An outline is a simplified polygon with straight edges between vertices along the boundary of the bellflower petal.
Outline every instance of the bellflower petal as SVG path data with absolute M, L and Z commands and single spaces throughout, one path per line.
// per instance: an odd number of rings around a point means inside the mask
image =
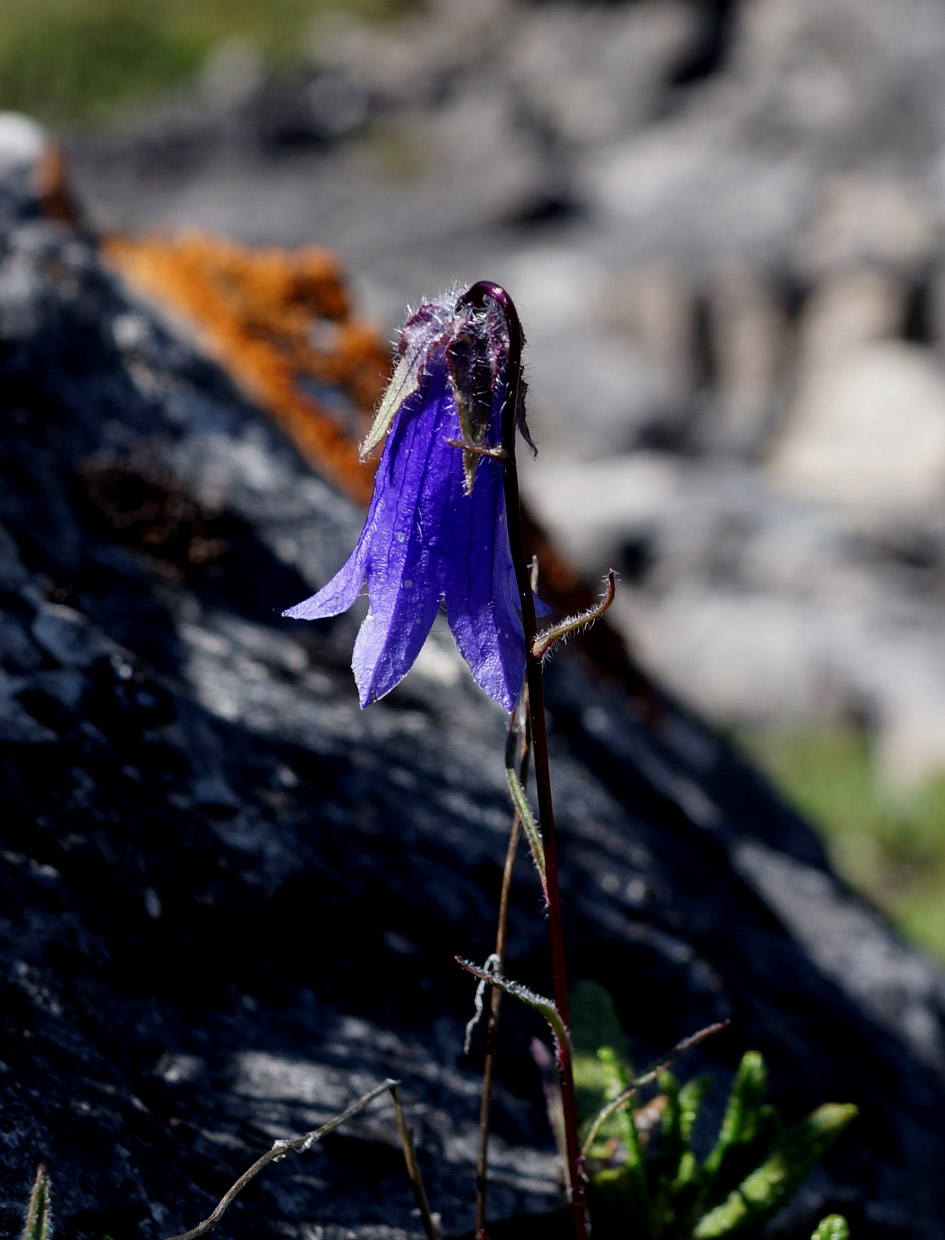
M 293 618 L 314 619 L 338 614 L 351 606 L 366 580 L 369 608 L 356 642 L 352 662 L 362 707 L 390 692 L 412 666 L 443 603 L 455 642 L 481 688 L 509 711 L 513 708 L 525 676 L 525 645 L 508 535 L 501 461 L 488 456 L 471 457 L 456 441 L 469 442 L 469 409 L 481 407 L 482 374 L 492 374 L 492 391 L 486 390 L 485 425 L 473 427 L 478 444 L 499 444 L 504 385 L 503 339 L 481 311 L 458 310 L 455 293 L 422 306 L 404 328 L 393 400 L 401 402 L 393 412 L 390 391 L 379 410 L 385 427 L 373 429 L 365 444 L 372 447 L 389 427 L 364 528 L 355 549 L 342 569 L 315 595 L 283 613 Z M 475 390 L 464 394 L 463 418 L 457 411 L 457 339 L 466 350 L 477 335 L 482 343 Z
M 471 496 L 464 495 L 462 477 L 456 474 L 444 521 L 444 566 L 448 576 L 445 591 L 448 622 L 457 645 L 482 690 L 511 711 L 521 687 L 525 664 L 524 637 L 518 607 L 518 593 L 510 557 L 501 470 L 496 462 L 485 461 L 480 466 Z

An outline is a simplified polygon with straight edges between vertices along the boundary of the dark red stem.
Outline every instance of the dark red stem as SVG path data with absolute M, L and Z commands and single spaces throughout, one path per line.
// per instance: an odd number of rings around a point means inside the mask
M 510 545 L 520 599 L 526 650 L 526 678 L 540 826 L 545 856 L 547 883 L 547 908 L 555 1004 L 566 1027 L 570 1028 L 562 919 L 542 677 L 542 660 L 532 652 L 537 628 L 531 577 L 524 544 L 515 450 L 515 444 L 522 385 L 522 359 L 523 333 L 517 311 L 506 290 L 491 281 L 480 281 L 469 289 L 462 300 L 481 307 L 487 297 L 501 307 L 509 330 L 509 352 L 502 420 L 503 474 Z M 578 1134 L 576 1104 L 570 1045 L 559 1045 L 558 1054 L 572 1213 L 576 1240 L 587 1240 L 588 1233 L 582 1159 Z

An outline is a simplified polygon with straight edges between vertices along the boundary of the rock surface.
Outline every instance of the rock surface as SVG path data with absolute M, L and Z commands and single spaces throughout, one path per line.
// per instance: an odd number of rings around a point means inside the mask
M 452 1238 L 471 1228 L 477 1068 L 461 1051 L 474 988 L 452 959 L 489 953 L 509 815 L 502 770 L 504 716 L 477 692 L 442 630 L 397 692 L 362 714 L 347 665 L 357 618 L 310 626 L 281 621 L 278 613 L 327 578 L 351 548 L 361 520 L 218 368 L 118 284 L 89 240 L 62 225 L 8 220 L 0 240 L 0 390 L 7 430 L 0 444 L 0 792 L 2 796 L 0 1046 L 0 1226 L 13 1235 L 38 1161 L 53 1175 L 58 1233 L 82 1240 L 159 1240 L 197 1224 L 235 1177 L 274 1140 L 320 1123 L 386 1075 L 400 1078 L 430 1197 Z M 744 1048 L 759 1047 L 769 1059 L 774 1097 L 790 1120 L 826 1099 L 858 1102 L 863 1114 L 775 1230 L 798 1239 L 827 1208 L 843 1208 L 858 1239 L 944 1236 L 945 979 L 837 882 L 812 834 L 723 742 L 630 667 L 602 678 L 562 655 L 547 677 L 572 976 L 596 977 L 613 991 L 641 1064 L 705 1023 L 729 1017 L 733 1026 L 689 1056 L 683 1071 L 716 1073 L 710 1118 L 718 1121 L 724 1085 Z M 379 1106 L 307 1155 L 269 1168 L 225 1219 L 221 1236 L 407 1240 L 420 1234 L 389 1111 Z M 556 1166 L 527 1042 L 538 1030 L 528 1013 L 506 1003 L 495 1123 L 494 1238 L 556 1235 Z M 513 895 L 509 972 L 540 989 L 548 988 L 545 935 L 534 872 L 522 857 Z

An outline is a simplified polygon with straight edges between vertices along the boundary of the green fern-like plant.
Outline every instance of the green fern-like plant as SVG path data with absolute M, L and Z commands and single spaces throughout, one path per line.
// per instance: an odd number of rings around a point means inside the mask
M 610 995 L 595 983 L 583 983 L 575 989 L 572 1034 L 579 1106 L 591 1139 L 587 1150 L 591 1208 L 596 1240 L 633 1236 L 653 1240 L 719 1240 L 768 1221 L 789 1201 L 811 1169 L 857 1114 L 856 1106 L 830 1103 L 820 1106 L 799 1123 L 785 1130 L 776 1109 L 767 1102 L 767 1068 L 759 1051 L 746 1052 L 736 1073 L 716 1142 L 704 1160 L 692 1149 L 692 1138 L 702 1102 L 712 1085 L 711 1078 L 700 1076 L 681 1084 L 669 1070 L 658 1074 L 658 1095 L 644 1106 L 634 1093 L 612 1112 L 613 1103 L 632 1090 L 633 1078 L 625 1039 Z M 812 1240 L 848 1240 L 845 1221 L 832 1215 L 819 1225 Z
M 811 1240 L 850 1240 L 850 1230 L 846 1220 L 842 1215 L 832 1214 L 820 1221 L 812 1234 Z

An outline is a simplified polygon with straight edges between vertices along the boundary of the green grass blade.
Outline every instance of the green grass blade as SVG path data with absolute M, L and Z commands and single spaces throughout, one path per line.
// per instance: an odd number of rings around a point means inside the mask
M 603 1075 L 604 1090 L 602 1099 L 606 1103 L 610 1103 L 626 1092 L 629 1084 L 624 1066 L 616 1051 L 611 1046 L 601 1046 L 597 1053 L 597 1060 Z M 639 1137 L 632 1115 L 631 1105 L 629 1101 L 619 1109 L 614 1118 L 619 1138 L 627 1149 L 628 1158 L 643 1158 L 639 1151 Z
M 760 1052 L 748 1051 L 743 1055 L 734 1079 L 717 1141 L 707 1157 L 703 1166 L 703 1175 L 708 1189 L 719 1173 L 729 1151 L 734 1147 L 747 1144 L 754 1140 L 759 1128 L 761 1110 L 767 1090 L 768 1076 L 766 1064 Z
M 667 1237 L 689 1237 L 692 1227 L 702 1211 L 702 1172 L 699 1161 L 691 1147 L 691 1140 L 703 1099 L 711 1087 L 713 1078 L 704 1075 L 692 1079 L 679 1089 L 677 1103 L 678 1161 L 676 1151 L 671 1152 L 669 1162 L 677 1159 L 675 1168 L 667 1166 L 661 1193 L 664 1213 L 663 1228 Z
M 688 1146 L 695 1126 L 702 1103 L 713 1084 L 712 1078 L 707 1075 L 701 1075 L 690 1080 L 681 1088 L 679 1095 L 680 1121 L 680 1130 L 683 1142 Z
M 21 1236 L 21 1240 L 49 1240 L 52 1230 L 50 1207 L 50 1181 L 44 1165 L 39 1164 L 27 1209 L 25 1224 Z

